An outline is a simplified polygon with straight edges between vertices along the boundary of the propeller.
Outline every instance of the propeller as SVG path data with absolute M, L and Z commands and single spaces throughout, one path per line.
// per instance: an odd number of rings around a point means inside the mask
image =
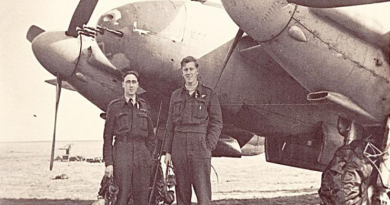
M 69 26 L 67 32 L 66 30 L 66 35 L 69 36 L 77 37 L 78 33 L 76 29 L 78 27 L 82 28 L 83 25 L 88 23 L 89 20 L 97 4 L 98 0 L 80 0 L 80 1 L 73 15 Z
M 57 74 L 56 94 L 56 100 L 55 111 L 54 128 L 53 134 L 52 147 L 51 152 L 50 167 L 50 171 L 52 170 L 54 161 L 55 146 L 56 136 L 56 131 L 57 117 L 59 104 L 61 92 L 62 84 L 62 78 L 60 74 Z
M 80 0 L 80 1 L 73 15 L 68 29 L 65 33 L 68 36 L 77 37 L 78 35 L 77 27 L 83 28 L 83 25 L 87 24 L 97 4 L 98 0 Z M 58 111 L 59 104 L 62 86 L 62 77 L 60 73 L 57 73 L 56 94 L 55 116 L 54 123 L 53 139 L 52 143 L 50 163 L 50 171 L 52 170 L 54 162 L 55 147 L 56 135 L 56 130 Z M 44 31 L 37 26 L 31 26 L 27 35 L 27 39 L 31 41 L 38 35 Z
M 367 4 L 378 3 L 385 2 L 389 2 L 389 0 L 341 0 L 343 1 L 339 0 L 286 0 L 290 3 L 292 3 L 303 6 L 319 8 L 330 8 L 348 6 L 353 6 Z
M 222 69 L 216 84 L 214 88 L 218 85 L 219 82 L 224 70 L 225 70 L 227 64 L 235 48 L 238 44 L 239 40 L 240 40 L 244 33 L 244 31 L 240 29 L 239 29 L 234 39 L 234 40 L 229 48 L 229 50 L 227 54 L 223 63 Z

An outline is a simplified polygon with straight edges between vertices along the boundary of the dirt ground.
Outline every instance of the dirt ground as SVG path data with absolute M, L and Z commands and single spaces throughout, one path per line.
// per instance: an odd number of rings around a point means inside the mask
M 104 172 L 104 165 L 100 163 L 74 162 L 55 162 L 53 171 L 49 171 L 49 160 L 50 146 L 45 145 L 38 145 L 37 151 L 29 151 L 30 146 L 21 144 L 14 147 L 8 143 L 7 147 L 0 145 L 0 160 L 1 164 L 0 171 L 0 205 L 41 205 L 78 204 L 83 205 L 92 204 L 96 197 L 100 181 Z M 234 159 L 230 158 L 213 158 L 212 163 L 215 170 L 212 174 L 213 205 L 250 205 L 254 204 L 271 205 L 299 205 L 312 205 L 321 203 L 316 193 L 320 185 L 321 173 L 279 165 L 267 163 L 264 155 L 259 155 Z M 89 153 L 88 149 L 100 149 L 101 143 L 95 145 L 87 144 L 79 144 L 80 152 L 84 151 Z M 52 179 L 62 174 L 66 175 L 68 179 Z
M 234 199 L 230 199 L 213 201 L 213 205 L 308 205 L 319 204 L 318 198 L 316 194 L 308 194 L 306 195 L 295 196 L 285 197 L 265 198 L 255 199 L 240 199 L 242 200 Z M 82 200 L 64 199 L 60 200 L 40 199 L 0 199 L 0 204 L 13 205 L 73 205 L 89 205 L 93 203 L 93 200 Z

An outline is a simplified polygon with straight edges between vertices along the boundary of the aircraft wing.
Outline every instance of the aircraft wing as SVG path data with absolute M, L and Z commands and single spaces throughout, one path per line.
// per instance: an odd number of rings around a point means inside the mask
M 64 88 L 68 90 L 75 91 L 77 91 L 74 87 L 65 81 L 62 81 L 62 88 Z M 55 86 L 57 85 L 57 79 L 52 79 L 48 80 L 45 80 L 45 82 Z

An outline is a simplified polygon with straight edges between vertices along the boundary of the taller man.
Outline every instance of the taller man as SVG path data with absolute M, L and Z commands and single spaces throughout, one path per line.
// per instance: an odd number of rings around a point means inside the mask
M 152 165 L 152 154 L 154 150 L 154 143 L 155 137 L 153 131 L 153 127 L 150 115 L 150 109 L 147 103 L 141 98 L 136 95 L 137 90 L 139 86 L 139 76 L 137 72 L 133 71 L 128 71 L 123 76 L 123 81 L 122 85 L 124 89 L 124 95 L 110 103 L 107 110 L 107 116 L 104 131 L 103 157 L 106 165 L 105 175 L 109 177 L 113 175 L 116 183 L 119 188 L 117 203 L 119 205 L 127 205 L 130 197 L 134 200 L 133 204 L 144 205 L 148 205 L 148 193 L 149 183 Z M 112 143 L 115 135 L 115 143 Z
M 165 156 L 165 163 L 173 163 L 177 183 L 176 187 L 177 205 L 190 205 L 192 192 L 191 185 L 193 186 L 199 205 L 211 205 L 211 183 L 210 179 L 211 167 L 211 151 L 215 149 L 222 129 L 222 118 L 221 111 L 217 95 L 212 89 L 202 84 L 198 81 L 198 76 L 199 72 L 197 60 L 192 55 L 184 58 L 181 62 L 182 75 L 185 80 L 185 85 L 172 93 L 171 97 L 166 129 L 166 138 L 164 146 Z

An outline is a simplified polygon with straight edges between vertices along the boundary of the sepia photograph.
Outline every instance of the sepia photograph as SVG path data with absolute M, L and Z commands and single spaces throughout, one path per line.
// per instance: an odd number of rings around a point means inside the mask
M 390 2 L 385 0 L 106 0 L 28 0 L 2 1 L 0 9 L 2 16 L 0 38 L 0 109 L 3 117 L 0 122 L 0 205 L 172 205 L 378 205 L 389 204 L 390 170 Z

